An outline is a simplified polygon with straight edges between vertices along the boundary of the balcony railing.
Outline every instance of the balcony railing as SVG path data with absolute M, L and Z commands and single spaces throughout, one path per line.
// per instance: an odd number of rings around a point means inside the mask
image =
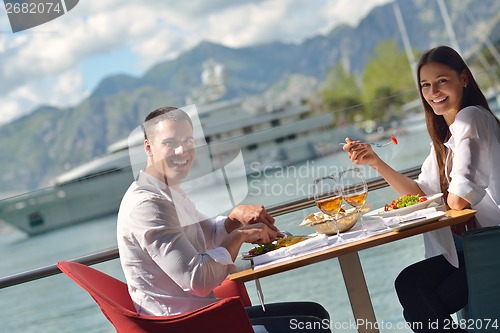
M 55 262 L 54 264 L 46 266 L 0 278 L 0 289 L 40 279 L 61 273 Z M 274 217 L 297 211 L 311 207 L 315 205 L 314 199 L 310 197 L 305 197 L 283 203 L 267 208 L 268 212 Z M 71 260 L 77 262 L 87 265 L 91 265 L 117 259 L 119 256 L 117 247 L 108 249 L 85 255 Z M 368 187 L 371 192 L 388 186 L 387 182 L 382 178 L 376 178 L 368 182 Z M 420 172 L 420 166 L 402 171 L 402 173 L 411 178 L 416 178 Z

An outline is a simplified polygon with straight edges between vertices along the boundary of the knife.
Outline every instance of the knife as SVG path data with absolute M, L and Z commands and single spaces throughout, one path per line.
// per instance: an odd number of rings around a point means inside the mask
M 255 279 L 256 288 L 258 297 L 261 304 L 262 308 L 264 312 L 266 311 L 264 303 L 264 297 L 261 286 L 259 279 Z
M 265 312 L 264 297 L 262 289 L 259 278 L 255 279 L 255 282 L 257 294 L 263 310 L 263 312 Z M 251 262 L 252 269 L 254 269 L 254 264 L 252 259 Z
M 408 219 L 402 219 L 401 217 L 399 223 L 402 224 L 409 222 L 413 222 L 415 221 L 427 219 L 427 217 L 425 216 L 419 216 L 421 217 L 417 217 Z

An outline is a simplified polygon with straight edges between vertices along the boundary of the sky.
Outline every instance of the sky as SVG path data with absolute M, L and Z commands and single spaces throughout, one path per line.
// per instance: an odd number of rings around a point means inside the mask
M 276 41 L 299 43 L 305 39 L 320 34 L 325 34 L 339 24 L 356 25 L 373 8 L 393 0 L 310 0 L 306 1 L 286 0 L 146 0 L 80 0 L 76 7 L 52 21 L 25 31 L 13 33 L 10 27 L 6 7 L 0 6 L 0 126 L 29 112 L 39 105 L 51 105 L 59 107 L 73 106 L 87 96 L 105 76 L 122 73 L 140 76 L 154 64 L 174 58 L 204 40 L 236 48 Z

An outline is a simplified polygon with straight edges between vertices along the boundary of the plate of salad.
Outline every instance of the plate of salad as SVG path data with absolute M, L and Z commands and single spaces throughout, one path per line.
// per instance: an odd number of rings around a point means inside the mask
M 442 197 L 443 193 L 439 193 L 427 196 L 414 195 L 408 194 L 395 199 L 391 201 L 391 203 L 387 204 L 380 208 L 369 212 L 363 215 L 368 216 L 390 217 L 400 215 L 405 215 L 421 209 L 427 208 L 430 204 L 436 201 Z
M 272 243 L 268 244 L 260 244 L 254 247 L 247 252 L 242 253 L 243 259 L 248 259 L 260 255 L 264 254 L 277 249 L 290 246 L 305 240 L 309 238 L 309 236 L 287 236 L 278 239 Z

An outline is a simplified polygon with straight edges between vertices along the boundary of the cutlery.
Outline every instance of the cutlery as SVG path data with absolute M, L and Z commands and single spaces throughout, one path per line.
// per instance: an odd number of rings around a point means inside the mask
M 255 282 L 257 294 L 262 307 L 263 312 L 265 312 L 266 311 L 264 303 L 264 297 L 261 285 L 259 279 L 255 279 Z M 252 269 L 254 269 L 254 264 L 252 259 L 251 264 Z
M 263 312 L 265 312 L 266 311 L 264 303 L 264 297 L 261 285 L 259 279 L 255 279 L 256 288 L 258 297 L 262 307 Z
M 368 143 L 378 148 L 384 147 L 389 145 L 393 143 L 394 142 L 390 141 L 388 142 L 383 144 L 377 143 Z
M 397 139 L 393 136 L 391 136 L 391 140 L 388 142 L 382 144 L 373 142 L 369 142 L 368 144 L 372 145 L 378 148 L 384 147 L 389 145 L 392 144 L 398 144 L 398 143 Z M 346 144 L 344 141 L 343 143 L 339 143 L 339 145 L 343 145 L 342 146 Z
M 427 216 L 413 217 L 415 218 L 404 219 L 400 216 L 398 216 L 399 218 L 399 223 L 402 224 L 409 222 L 413 222 L 415 221 L 427 219 Z

